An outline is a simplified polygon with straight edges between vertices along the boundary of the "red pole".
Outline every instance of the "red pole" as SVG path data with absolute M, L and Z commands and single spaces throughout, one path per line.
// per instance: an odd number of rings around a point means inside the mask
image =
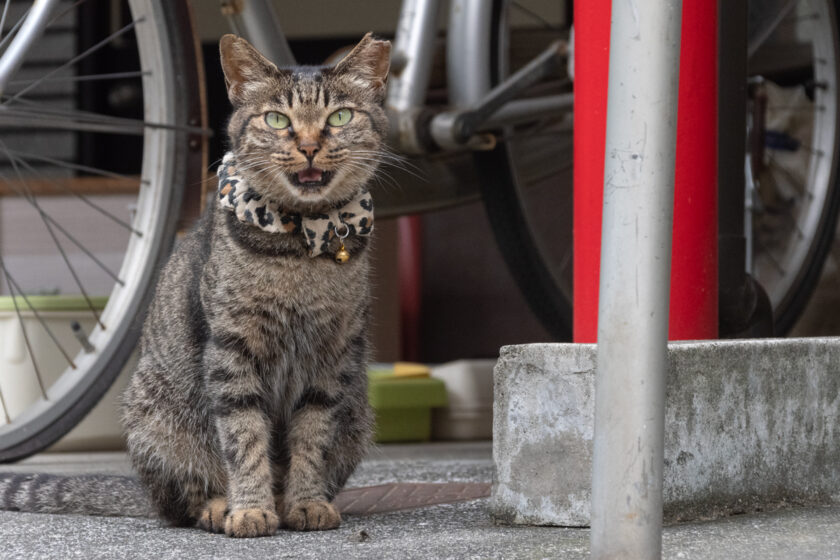
M 401 359 L 407 361 L 419 361 L 421 352 L 420 343 L 420 338 L 422 298 L 422 270 L 423 266 L 422 251 L 422 222 L 419 215 L 402 216 L 397 219 L 398 233 L 398 272 L 400 295 L 401 353 Z
M 670 308 L 669 340 L 717 339 L 718 318 L 717 276 L 717 0 L 685 0 L 683 4 L 680 70 Z M 611 0 L 575 0 L 574 13 L 575 22 L 574 233 L 574 311 L 573 334 L 575 342 L 595 342 L 597 334 L 598 295 L 609 51 Z
M 597 323 L 603 189 L 610 31 L 611 0 L 574 0 L 574 93 L 575 97 L 574 118 L 574 135 L 573 260 L 573 338 L 575 342 L 595 342 L 597 337 Z

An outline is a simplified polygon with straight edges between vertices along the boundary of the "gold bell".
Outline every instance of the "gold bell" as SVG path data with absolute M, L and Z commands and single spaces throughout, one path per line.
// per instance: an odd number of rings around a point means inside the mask
M 338 251 L 336 252 L 335 257 L 335 261 L 342 264 L 348 261 L 350 257 L 349 252 L 345 248 L 343 241 Z

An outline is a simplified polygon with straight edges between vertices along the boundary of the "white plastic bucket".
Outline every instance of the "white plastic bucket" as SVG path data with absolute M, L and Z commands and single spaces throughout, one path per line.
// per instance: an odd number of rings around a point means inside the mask
M 444 381 L 447 389 L 449 406 L 432 409 L 432 440 L 483 440 L 492 439 L 493 419 L 493 370 L 496 360 L 461 360 L 431 367 L 431 375 Z

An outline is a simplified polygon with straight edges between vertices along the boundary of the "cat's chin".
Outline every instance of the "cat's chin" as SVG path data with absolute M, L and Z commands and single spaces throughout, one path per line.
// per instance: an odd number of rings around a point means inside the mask
M 316 187 L 312 186 L 299 187 L 293 184 L 289 188 L 291 196 L 291 200 L 286 200 L 283 206 L 288 209 L 305 213 L 322 212 L 326 211 L 340 202 L 352 197 L 355 192 L 344 192 L 346 191 L 339 182 L 334 181 L 330 184 Z
M 305 189 L 296 189 L 293 197 L 292 206 L 298 209 L 302 209 L 306 211 L 319 211 L 330 206 L 330 201 L 325 195 L 328 187 L 322 187 L 318 189 L 309 188 Z

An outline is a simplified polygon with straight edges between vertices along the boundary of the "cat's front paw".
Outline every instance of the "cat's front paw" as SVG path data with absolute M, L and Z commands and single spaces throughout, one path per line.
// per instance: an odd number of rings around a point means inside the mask
M 224 531 L 227 536 L 241 538 L 267 536 L 273 535 L 276 531 L 279 525 L 279 518 L 273 509 L 255 508 L 232 510 L 226 517 Z
M 211 499 L 206 503 L 199 516 L 197 523 L 198 527 L 207 531 L 217 533 L 225 532 L 226 517 L 228 513 L 227 508 L 227 502 L 225 498 L 218 497 Z
M 324 501 L 303 501 L 293 505 L 288 509 L 284 518 L 284 524 L 290 529 L 303 531 L 314 530 L 325 530 L 337 528 L 340 525 L 341 519 L 339 512 L 331 503 Z

